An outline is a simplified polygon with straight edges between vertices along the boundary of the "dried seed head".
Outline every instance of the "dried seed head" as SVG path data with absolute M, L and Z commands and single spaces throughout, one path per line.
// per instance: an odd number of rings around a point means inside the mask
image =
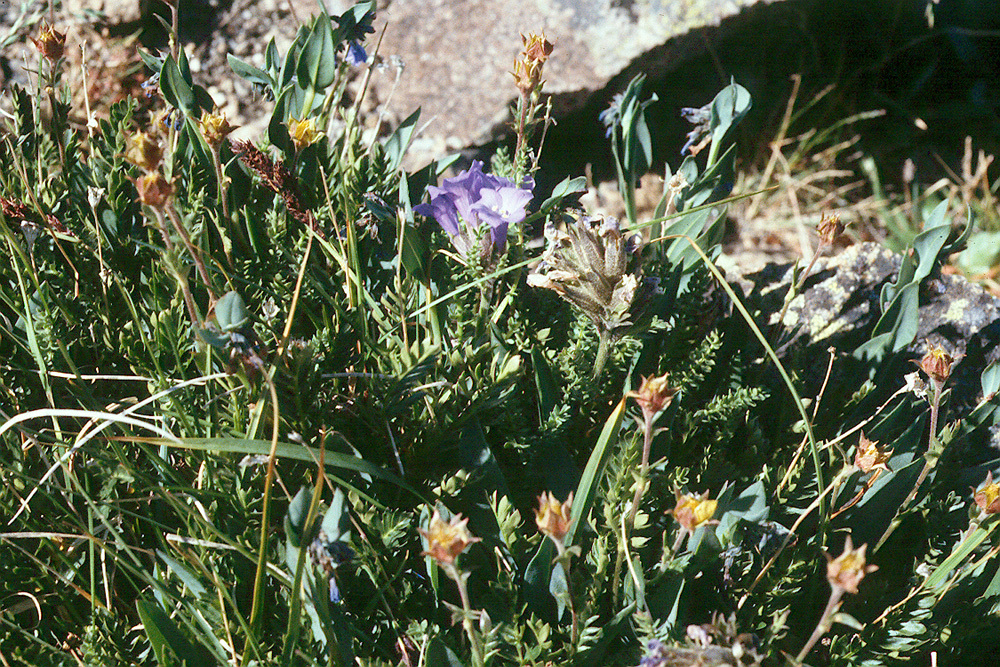
M 976 504 L 983 514 L 993 514 L 1000 513 L 1000 485 L 992 481 L 992 471 L 990 471 L 982 488 L 975 491 L 974 498 Z
M 453 565 L 457 557 L 470 545 L 481 540 L 471 535 L 466 527 L 469 519 L 462 519 L 460 514 L 452 516 L 448 523 L 443 520 L 438 510 L 435 510 L 427 529 L 417 529 L 425 537 L 428 543 L 427 550 L 421 555 L 429 555 L 441 565 Z
M 867 544 L 863 545 L 857 549 L 853 549 L 853 545 L 850 535 L 845 540 L 844 552 L 839 556 L 835 558 L 824 552 L 828 561 L 827 572 L 827 578 L 833 588 L 854 594 L 858 593 L 858 586 L 865 576 L 869 573 L 876 571 L 878 567 L 874 565 L 867 565 L 865 555 Z
M 601 333 L 616 336 L 624 333 L 633 325 L 658 289 L 658 280 L 642 276 L 640 257 L 641 237 L 623 234 L 617 222 L 611 219 L 570 216 L 565 232 L 553 226 L 546 228 L 547 247 L 541 263 L 529 279 L 529 285 L 551 289 L 564 299 L 584 311 Z
M 887 464 L 893 452 L 892 449 L 883 448 L 879 443 L 868 439 L 863 432 L 860 435 L 854 463 L 863 473 L 868 473 L 877 468 L 887 470 Z
M 548 537 L 561 546 L 569 530 L 572 518 L 571 512 L 573 497 L 572 491 L 565 502 L 560 503 L 550 491 L 539 496 L 539 508 L 535 510 L 536 518 L 536 523 L 540 532 Z

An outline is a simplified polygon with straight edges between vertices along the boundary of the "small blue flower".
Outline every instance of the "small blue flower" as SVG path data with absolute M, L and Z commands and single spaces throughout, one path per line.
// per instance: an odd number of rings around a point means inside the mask
M 356 40 L 353 40 L 349 42 L 345 57 L 345 61 L 352 66 L 358 66 L 366 63 L 368 59 L 368 55 L 360 42 Z
M 667 647 L 660 641 L 656 639 L 651 639 L 647 645 L 647 652 L 641 661 L 639 667 L 667 667 Z
M 687 135 L 687 140 L 681 151 L 682 156 L 689 153 L 694 156 L 701 148 L 696 146 L 711 130 L 711 105 L 706 105 L 699 108 L 682 108 L 680 112 L 682 117 L 695 126 Z
M 599 114 L 599 119 L 606 128 L 606 137 L 610 137 L 614 130 L 615 126 L 619 124 L 621 119 L 621 105 L 624 97 L 624 93 L 616 93 L 613 97 L 609 107 Z
M 448 234 L 454 246 L 464 256 L 474 247 L 476 239 L 482 239 L 487 254 L 502 253 L 505 249 L 509 227 L 525 220 L 527 206 L 531 199 L 534 182 L 529 178 L 519 187 L 508 179 L 484 173 L 482 161 L 474 161 L 470 169 L 452 178 L 444 179 L 440 187 L 430 186 L 426 189 L 430 197 L 429 203 L 421 204 L 414 208 L 415 213 L 434 218 Z

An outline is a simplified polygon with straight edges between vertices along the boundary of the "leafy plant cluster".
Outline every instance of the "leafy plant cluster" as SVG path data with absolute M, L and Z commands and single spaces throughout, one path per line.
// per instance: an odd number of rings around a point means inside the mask
M 978 445 L 996 427 L 1000 371 L 982 368 L 982 398 L 969 412 L 949 411 L 951 356 L 931 350 L 905 388 L 922 283 L 956 244 L 942 206 L 881 298 L 885 313 L 863 350 L 839 350 L 832 361 L 850 379 L 819 388 L 782 364 L 768 319 L 714 267 L 735 173 L 734 130 L 752 102 L 735 81 L 703 109 L 684 110 L 694 125 L 683 162 L 665 177 L 664 197 L 649 219 L 640 219 L 633 192 L 653 153 L 645 115 L 664 110 L 636 78 L 605 115 L 628 219 L 591 218 L 575 203 L 584 179 L 566 180 L 546 197 L 534 190 L 533 172 L 549 121 L 541 71 L 554 46 L 531 34 L 515 67 L 515 146 L 438 184 L 456 157 L 443 158 L 414 173 L 401 168 L 419 111 L 382 140 L 365 139 L 347 81 L 362 74 L 375 3 L 369 0 L 334 18 L 322 13 L 302 28 L 286 54 L 267 44 L 263 69 L 231 58 L 232 69 L 275 102 L 265 139 L 238 143 L 176 43 L 164 54 L 146 54 L 154 112 L 121 101 L 91 130 L 73 125 L 58 31 L 40 33 L 36 89 L 13 91 L 14 111 L 0 142 L 0 231 L 6 251 L 0 270 L 2 504 L 0 650 L 5 662 L 26 664 L 497 665 L 872 664 L 937 655 L 940 664 L 967 664 L 994 647 L 1000 577 L 996 456 Z

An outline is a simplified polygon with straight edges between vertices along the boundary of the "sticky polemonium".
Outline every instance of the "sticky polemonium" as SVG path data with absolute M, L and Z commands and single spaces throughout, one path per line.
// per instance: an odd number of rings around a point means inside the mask
M 434 218 L 448 234 L 454 247 L 463 255 L 468 255 L 479 239 L 484 260 L 489 260 L 504 251 L 510 226 L 519 224 L 526 218 L 526 208 L 531 199 L 532 182 L 529 178 L 521 188 L 508 179 L 484 173 L 482 161 L 474 161 L 470 169 L 452 178 L 444 179 L 441 186 L 429 186 L 427 190 L 430 197 L 429 203 L 421 204 L 414 208 L 415 213 Z

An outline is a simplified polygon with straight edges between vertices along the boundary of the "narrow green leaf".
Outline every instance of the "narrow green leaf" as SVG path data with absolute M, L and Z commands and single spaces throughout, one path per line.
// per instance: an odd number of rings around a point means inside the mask
M 539 422 L 544 424 L 551 414 L 558 400 L 559 390 L 554 376 L 540 347 L 536 346 L 531 350 L 532 366 L 534 370 L 536 391 L 538 396 L 538 410 Z
M 974 551 L 1000 524 L 995 514 L 992 520 L 979 525 L 960 543 L 956 545 L 952 552 L 931 574 L 923 583 L 923 588 L 931 590 L 937 589 Z
M 275 81 L 267 71 L 258 68 L 228 53 L 227 57 L 228 63 L 233 72 L 245 80 L 251 83 L 263 85 L 273 89 L 275 86 Z
M 339 453 L 327 451 L 321 454 L 319 450 L 299 444 L 279 443 L 276 450 L 276 457 L 315 463 L 322 458 L 326 467 L 335 468 L 366 474 L 392 484 L 410 493 L 424 503 L 431 502 L 416 489 L 396 475 L 377 466 L 363 459 Z M 240 453 L 248 455 L 265 456 L 269 454 L 271 445 L 270 440 L 256 439 L 218 438 L 185 438 L 179 439 L 128 437 L 129 441 L 146 443 L 156 446 L 176 447 L 193 450 Z
M 163 551 L 158 549 L 156 552 L 158 556 L 167 566 L 182 582 L 192 594 L 199 597 L 203 596 L 207 591 L 204 585 L 186 568 L 179 562 Z
M 216 664 L 214 657 L 204 646 L 194 644 L 185 637 L 169 616 L 158 604 L 140 599 L 136 601 L 137 610 L 157 660 L 160 665 L 174 665 L 167 651 L 168 646 L 180 663 L 190 666 Z
M 415 132 L 420 115 L 420 107 L 402 121 L 389 137 L 385 141 L 383 145 L 388 161 L 387 172 L 395 172 L 400 168 L 402 160 Z
M 624 415 L 626 399 L 622 399 L 607 419 L 575 492 L 572 509 L 572 521 L 565 540 L 566 547 L 571 545 L 581 524 L 586 521 L 600 485 L 608 461 L 612 453 Z

